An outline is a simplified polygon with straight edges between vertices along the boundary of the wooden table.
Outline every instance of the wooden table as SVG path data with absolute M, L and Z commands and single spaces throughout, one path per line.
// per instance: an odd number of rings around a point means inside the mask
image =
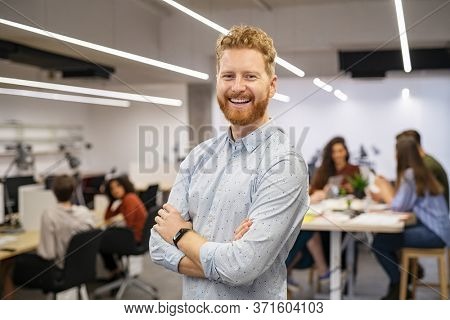
M 341 232 L 347 232 L 349 236 L 348 240 L 346 261 L 347 259 L 347 270 L 349 275 L 347 283 L 349 296 L 353 297 L 353 276 L 354 246 L 355 244 L 353 232 L 397 233 L 402 233 L 406 224 L 415 223 L 414 215 L 409 213 L 395 213 L 387 211 L 368 213 L 364 213 L 353 218 L 341 212 L 334 212 L 330 210 L 322 214 L 316 215 L 306 214 L 301 230 L 320 231 L 330 231 L 330 270 L 332 271 L 330 277 L 330 299 L 342 299 L 341 280 Z
M 31 251 L 36 249 L 39 242 L 39 231 L 26 231 L 26 232 L 14 234 L 0 234 L 0 261 L 23 253 Z M 5 238 L 8 239 L 9 237 L 11 241 L 4 242 Z

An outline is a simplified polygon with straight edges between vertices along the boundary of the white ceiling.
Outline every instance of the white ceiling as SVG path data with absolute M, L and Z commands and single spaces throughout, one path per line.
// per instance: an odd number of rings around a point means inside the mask
M 392 0 L 179 0 L 180 3 L 226 27 L 241 22 L 260 25 L 275 37 L 279 55 L 301 67 L 305 67 L 308 76 L 327 75 L 331 76 L 337 73 L 337 49 L 374 49 L 388 39 L 394 39 L 387 47 L 400 47 L 395 38 L 397 32 Z M 0 2 L 0 17 L 26 24 L 36 21 L 55 32 L 186 67 L 208 73 L 214 80 L 214 42 L 218 33 L 159 0 L 76 0 L 40 0 L 30 1 L 4 0 Z M 84 48 L 62 43 L 23 31 L 0 25 L 0 39 L 12 41 L 42 49 L 112 66 L 116 68 L 119 80 L 111 80 L 110 84 L 127 83 L 199 82 L 199 80 L 168 71 L 134 62 Z M 446 0 L 403 0 L 409 24 L 419 22 L 411 31 L 410 40 L 415 46 L 441 46 L 450 44 L 450 6 Z M 0 60 L 0 76 L 14 76 L 15 67 Z M 435 7 L 444 6 L 434 14 L 427 16 Z M 23 67 L 17 67 L 17 77 L 23 71 Z M 285 76 L 289 73 L 282 71 L 278 75 Z
M 115 56 L 79 46 L 59 41 L 54 40 L 50 38 L 31 34 L 29 32 L 7 26 L 0 24 L 0 39 L 26 45 L 34 48 L 80 59 L 108 66 L 113 66 L 116 70 L 116 74 L 121 73 L 119 78 L 112 76 L 111 82 L 120 84 L 122 81 L 128 83 L 143 83 L 148 82 L 152 83 L 165 82 L 190 82 L 192 78 L 184 75 L 168 71 L 160 68 L 147 65 Z M 0 58 L 0 63 L 3 61 Z
M 237 8 L 255 9 L 259 9 L 267 11 L 271 11 L 278 8 L 287 7 L 309 5 L 314 5 L 335 4 L 344 5 L 350 2 L 356 2 L 363 3 L 372 2 L 391 1 L 389 0 L 178 0 L 179 3 L 195 11 L 209 12 L 233 10 Z M 158 0 L 137 0 L 155 6 L 160 6 L 162 1 Z

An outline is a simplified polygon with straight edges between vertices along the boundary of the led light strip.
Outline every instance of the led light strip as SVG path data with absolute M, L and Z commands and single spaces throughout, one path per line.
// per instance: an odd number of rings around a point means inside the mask
M 278 93 L 275 93 L 275 96 L 274 94 L 273 99 L 278 100 L 278 101 L 287 103 L 290 102 L 290 97 L 286 95 Z
M 69 92 L 90 95 L 126 100 L 167 105 L 174 106 L 182 106 L 182 101 L 177 99 L 173 99 L 142 95 L 113 91 L 104 90 L 81 87 L 72 86 L 50 83 L 25 80 L 19 79 L 0 77 L 0 83 L 46 89 Z
M 208 74 L 185 68 L 171 64 L 148 58 L 134 54 L 92 43 L 74 38 L 51 32 L 15 22 L 3 19 L 0 19 L 0 23 L 5 25 L 48 37 L 98 51 L 113 55 L 138 62 L 172 71 L 205 80 L 209 78 Z
M 348 96 L 345 94 L 340 90 L 335 90 L 334 93 L 335 96 L 342 101 L 344 101 L 344 102 L 348 100 Z
M 318 78 L 314 78 L 313 80 L 313 84 L 324 90 L 328 92 L 332 92 L 333 91 L 333 87 L 330 85 L 324 82 Z
M 102 105 L 120 107 L 126 108 L 130 106 L 130 102 L 128 101 L 100 98 L 71 95 L 53 93 L 36 91 L 4 88 L 0 88 L 0 94 L 11 95 L 36 98 L 53 100 L 62 101 L 82 103 Z
M 404 67 L 404 71 L 408 73 L 412 70 L 410 57 L 409 48 L 406 30 L 402 2 L 401 0 L 395 0 L 395 3 L 397 18 L 399 32 L 400 40 L 402 55 L 403 63 Z

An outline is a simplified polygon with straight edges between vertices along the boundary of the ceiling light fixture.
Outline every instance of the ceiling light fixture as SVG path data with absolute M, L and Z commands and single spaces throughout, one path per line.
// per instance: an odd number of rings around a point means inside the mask
M 0 19 L 0 23 L 5 25 L 48 37 L 80 46 L 101 52 L 124 58 L 130 60 L 157 67 L 205 80 L 209 78 L 208 74 L 185 68 L 145 57 L 115 49 L 66 36 L 33 27 L 4 19 Z
M 274 93 L 276 94 L 273 97 L 273 99 L 277 100 L 281 102 L 286 102 L 286 103 L 290 102 L 290 97 L 286 95 L 278 93 Z
M 225 35 L 229 32 L 229 30 L 206 18 L 193 11 L 182 5 L 172 0 L 162 0 L 162 1 L 187 14 L 193 18 L 201 22 L 219 32 Z M 296 75 L 300 77 L 304 77 L 306 73 L 302 70 L 283 59 L 276 56 L 275 62 L 279 65 L 283 67 Z
M 395 5 L 399 32 L 401 48 L 404 68 L 404 71 L 408 73 L 412 70 L 410 57 L 409 48 L 406 30 L 402 2 L 401 0 L 395 0 Z
M 136 101 L 140 102 L 151 103 L 174 106 L 182 106 L 182 100 L 135 94 L 114 91 L 95 89 L 83 87 L 64 85 L 52 83 L 32 81 L 19 79 L 11 78 L 0 77 L 0 83 L 23 86 L 45 89 L 69 92 L 90 95 L 126 100 Z
M 340 90 L 335 90 L 334 93 L 335 96 L 342 101 L 344 101 L 344 102 L 348 100 L 348 96 L 345 94 Z
M 54 100 L 61 101 L 82 103 L 102 105 L 109 106 L 121 107 L 126 108 L 130 106 L 130 102 L 128 101 L 100 98 L 71 95 L 53 93 L 36 91 L 4 88 L 0 88 L 0 94 L 36 98 Z
M 409 99 L 410 95 L 410 90 L 407 88 L 403 88 L 402 91 L 402 98 L 405 100 Z
M 332 92 L 333 91 L 333 87 L 330 85 L 324 82 L 318 78 L 314 78 L 313 81 L 314 84 L 320 88 L 328 92 Z

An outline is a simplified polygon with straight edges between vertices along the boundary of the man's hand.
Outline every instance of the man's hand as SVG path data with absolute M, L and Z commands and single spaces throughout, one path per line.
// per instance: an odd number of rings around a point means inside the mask
M 248 231 L 253 222 L 248 218 L 245 218 L 241 223 L 236 229 L 234 232 L 234 239 L 232 240 L 238 240 L 242 238 L 244 234 Z
M 179 212 L 174 207 L 167 203 L 158 211 L 158 215 L 155 219 L 156 224 L 154 228 L 161 236 L 167 243 L 173 244 L 173 238 L 176 234 L 181 228 L 187 228 L 192 229 L 192 223 L 184 220 Z

